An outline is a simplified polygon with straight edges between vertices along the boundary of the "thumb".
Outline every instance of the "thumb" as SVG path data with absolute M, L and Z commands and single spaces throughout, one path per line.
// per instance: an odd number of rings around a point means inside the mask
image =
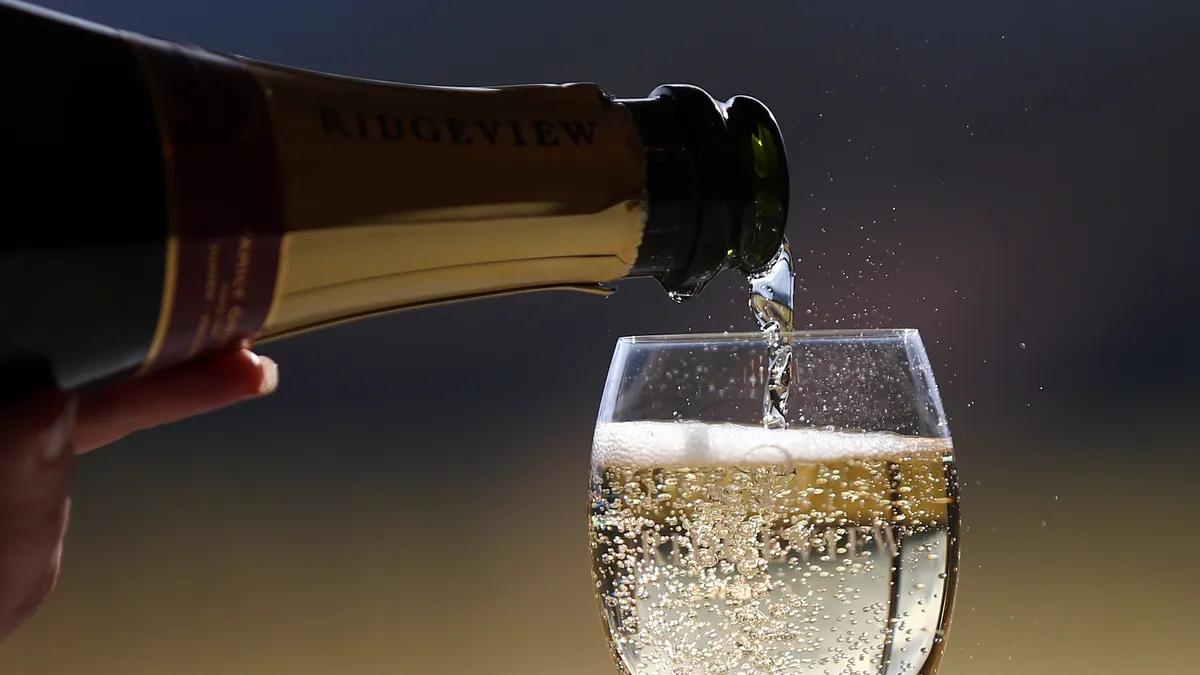
M 69 512 L 69 492 L 74 468 L 73 437 L 76 403 L 75 396 L 44 391 L 0 412 L 0 639 L 4 638 L 34 614 L 57 581 L 62 541 Z

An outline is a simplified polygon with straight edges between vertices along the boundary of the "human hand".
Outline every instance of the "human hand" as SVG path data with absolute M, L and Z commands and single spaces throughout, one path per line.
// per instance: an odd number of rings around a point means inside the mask
M 40 392 L 0 412 L 0 641 L 7 637 L 33 615 L 56 584 L 61 564 L 62 545 L 70 508 L 69 495 L 75 456 L 115 441 L 133 432 L 169 423 L 273 392 L 278 382 L 277 365 L 271 360 L 243 349 L 183 365 L 81 397 L 54 392 Z

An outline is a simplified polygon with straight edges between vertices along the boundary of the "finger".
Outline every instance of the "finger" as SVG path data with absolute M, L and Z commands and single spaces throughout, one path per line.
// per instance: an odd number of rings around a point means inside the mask
M 83 453 L 115 441 L 134 432 L 162 425 L 218 409 L 241 401 L 271 393 L 278 385 L 278 368 L 273 360 L 242 349 L 193 362 L 142 378 L 128 381 L 88 396 L 81 400 L 75 439 L 76 453 Z
M 46 393 L 35 396 L 0 414 L 0 640 L 5 637 L 31 617 L 55 584 L 58 574 L 62 540 L 68 517 L 68 497 L 74 466 L 71 437 L 76 411 L 75 397 L 56 393 Z

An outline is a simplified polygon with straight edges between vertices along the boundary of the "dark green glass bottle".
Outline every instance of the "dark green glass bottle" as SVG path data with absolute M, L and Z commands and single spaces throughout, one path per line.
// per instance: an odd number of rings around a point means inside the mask
M 528 290 L 568 288 L 605 292 L 607 282 L 652 276 L 677 299 L 692 297 L 723 269 L 750 273 L 768 263 L 782 245 L 788 202 L 788 175 L 782 135 L 769 110 L 756 100 L 739 96 L 722 103 L 695 87 L 669 84 L 640 99 L 618 99 L 590 84 L 449 88 L 370 81 L 294 69 L 112 29 L 11 0 L 0 0 L 0 61 L 10 64 L 0 111 L 0 142 L 10 175 L 0 186 L 9 216 L 0 255 L 0 388 L 17 393 L 48 379 L 64 390 L 100 386 L 254 340 L 270 339 L 398 309 Z

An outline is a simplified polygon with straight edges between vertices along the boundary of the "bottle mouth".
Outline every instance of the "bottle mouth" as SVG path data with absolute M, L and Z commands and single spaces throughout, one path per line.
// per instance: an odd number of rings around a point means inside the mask
M 726 111 L 728 128 L 734 144 L 745 145 L 752 170 L 746 172 L 750 184 L 747 188 L 747 202 L 742 212 L 735 260 L 730 261 L 736 269 L 747 274 L 758 273 L 768 266 L 783 245 L 790 199 L 790 183 L 785 145 L 780 128 L 771 111 L 758 100 L 747 96 L 735 96 L 723 104 Z

